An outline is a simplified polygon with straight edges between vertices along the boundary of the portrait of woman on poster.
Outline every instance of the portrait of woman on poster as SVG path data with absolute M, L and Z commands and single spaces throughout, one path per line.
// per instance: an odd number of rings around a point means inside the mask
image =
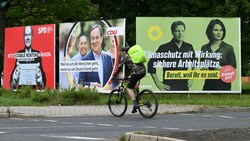
M 200 61 L 206 61 L 204 60 L 211 61 L 218 61 L 220 66 L 215 68 L 211 66 L 207 68 L 202 68 L 203 71 L 204 69 L 211 70 L 219 70 L 224 66 L 229 65 L 236 69 L 236 59 L 233 47 L 229 44 L 228 44 L 224 41 L 223 41 L 226 36 L 226 30 L 225 26 L 220 19 L 215 19 L 211 20 L 207 27 L 206 32 L 207 38 L 209 39 L 209 43 L 206 44 L 201 47 L 201 51 L 205 52 L 221 54 L 219 58 L 212 58 L 201 57 Z M 219 90 L 231 90 L 231 83 L 232 82 L 228 83 L 225 82 L 220 79 L 206 79 L 203 88 L 204 91 Z

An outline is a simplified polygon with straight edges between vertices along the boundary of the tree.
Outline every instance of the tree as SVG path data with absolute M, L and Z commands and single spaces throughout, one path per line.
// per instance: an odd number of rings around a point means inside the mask
M 38 0 L 40 1 L 34 0 L 10 0 L 12 5 L 7 13 L 7 25 L 9 26 L 30 25 L 53 23 L 68 22 L 79 21 L 90 20 L 98 18 L 98 10 L 96 5 L 91 4 L 90 0 Z
M 97 19 L 99 18 L 98 7 L 98 6 L 91 3 L 90 0 L 9 0 L 10 5 L 9 9 L 5 13 L 3 18 L 1 18 L 1 26 L 3 24 L 2 23 L 6 23 L 5 27 L 21 26 L 28 25 L 36 25 L 41 24 L 56 23 L 56 24 L 64 22 L 68 22 L 81 21 Z M 3 62 L 3 57 L 1 54 L 0 70 L 1 71 L 2 70 Z M 0 29 L 0 34 L 4 36 L 2 31 Z M 0 46 L 0 47 L 3 53 L 4 52 L 2 46 Z M 0 42 L 4 42 L 2 40 L 0 37 Z

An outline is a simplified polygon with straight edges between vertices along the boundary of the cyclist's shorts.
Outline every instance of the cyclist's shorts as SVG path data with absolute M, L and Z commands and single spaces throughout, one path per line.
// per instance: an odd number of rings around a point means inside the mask
M 130 77 L 129 82 L 127 87 L 131 89 L 134 89 L 135 87 L 135 86 L 139 80 L 143 78 L 146 74 L 132 74 Z

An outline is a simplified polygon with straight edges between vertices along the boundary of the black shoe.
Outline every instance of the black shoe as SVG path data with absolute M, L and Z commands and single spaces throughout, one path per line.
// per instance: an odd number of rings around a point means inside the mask
M 134 100 L 133 103 L 134 106 L 133 107 L 132 113 L 136 113 L 137 111 L 137 109 L 139 106 L 136 100 Z
M 136 113 L 137 112 L 137 108 L 139 107 L 133 107 L 132 113 Z

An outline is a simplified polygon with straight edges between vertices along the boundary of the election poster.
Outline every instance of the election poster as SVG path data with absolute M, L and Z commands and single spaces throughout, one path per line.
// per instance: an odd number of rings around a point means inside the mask
M 114 72 L 118 66 L 120 53 L 120 49 L 125 43 L 125 19 L 114 19 L 110 20 L 90 21 L 75 22 L 69 23 L 61 23 L 59 26 L 59 79 L 59 89 L 63 90 L 68 89 L 74 88 L 78 89 L 87 88 L 94 88 L 101 92 L 108 91 L 118 86 L 120 82 L 113 81 L 111 80 Z
M 160 93 L 241 93 L 241 47 L 240 18 L 233 18 L 211 17 L 207 18 L 199 17 L 136 17 L 136 43 L 142 47 L 147 58 L 147 62 L 145 63 L 147 70 L 147 76 L 141 80 L 141 88 L 147 88 Z
M 51 89 L 55 89 L 55 24 L 48 24 L 44 25 L 38 25 L 17 27 L 5 28 L 5 39 L 4 62 L 4 88 L 16 90 L 22 86 L 31 86 L 38 90 Z

